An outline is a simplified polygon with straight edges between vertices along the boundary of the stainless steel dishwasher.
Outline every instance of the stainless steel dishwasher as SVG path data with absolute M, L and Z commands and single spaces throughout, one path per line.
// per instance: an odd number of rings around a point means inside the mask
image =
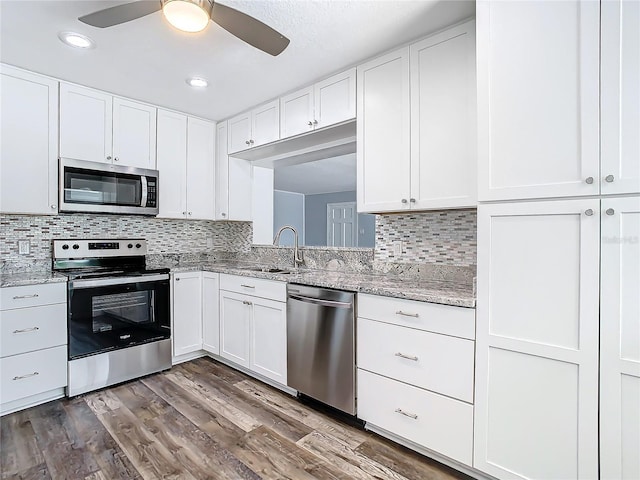
M 352 415 L 356 414 L 355 389 L 355 293 L 294 284 L 289 284 L 287 288 L 287 370 L 288 385 L 301 393 Z

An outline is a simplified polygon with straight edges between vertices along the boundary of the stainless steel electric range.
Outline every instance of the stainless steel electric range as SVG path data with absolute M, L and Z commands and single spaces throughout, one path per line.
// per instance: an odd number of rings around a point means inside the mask
M 145 258 L 147 248 L 146 241 L 141 239 L 99 239 L 95 240 L 53 240 L 53 269 L 68 276 L 68 382 L 67 395 L 72 396 L 170 368 L 171 360 L 170 286 L 168 269 L 146 269 Z

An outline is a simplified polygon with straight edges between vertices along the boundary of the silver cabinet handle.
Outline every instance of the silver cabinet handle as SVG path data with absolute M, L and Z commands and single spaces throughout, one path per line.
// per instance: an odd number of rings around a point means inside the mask
M 36 298 L 40 296 L 37 294 L 29 294 L 31 295 L 27 295 L 13 296 L 14 301 L 15 300 L 19 299 L 23 299 Z
M 186 213 L 188 212 L 184 211 L 181 213 L 185 216 L 188 214 Z
M 613 208 L 609 208 L 604 212 L 608 215 L 611 216 L 615 214 L 615 210 Z
M 401 201 L 401 203 L 405 204 L 408 203 L 407 199 L 404 199 L 404 197 Z
M 314 125 L 318 125 L 318 121 L 314 119 L 313 124 Z
M 114 161 L 117 161 L 115 162 L 119 161 L 119 158 L 118 157 L 114 157 Z
M 39 330 L 39 327 L 30 327 L 32 328 L 20 329 L 14 330 L 12 333 L 16 334 L 33 332 Z
M 410 313 L 404 312 L 401 310 L 399 310 L 395 312 L 398 316 L 399 315 L 411 317 L 418 318 L 420 314 L 416 313 Z
M 414 198 L 410 198 L 410 202 L 412 203 L 416 203 L 416 199 Z
M 418 357 L 401 353 L 402 352 L 399 352 L 395 353 L 395 356 L 414 361 L 418 361 Z
M 251 143 L 249 144 L 254 144 L 255 143 L 252 139 L 248 141 Z
M 243 304 L 246 305 L 252 305 L 252 302 L 246 301 L 247 300 L 243 301 Z
M 52 204 L 50 207 L 55 210 L 57 207 L 57 205 Z
M 35 376 L 39 375 L 39 371 L 38 373 L 37 371 L 30 374 L 23 375 L 19 376 L 15 376 L 12 380 L 19 380 L 24 379 Z
M 188 212 L 188 215 L 191 216 L 192 214 L 192 212 Z
M 226 213 L 222 213 L 221 215 L 222 217 L 226 217 Z
M 313 125 L 312 121 L 309 121 L 308 124 L 309 128 L 310 127 Z
M 241 284 L 241 287 L 253 289 L 255 289 L 255 286 L 243 284 Z
M 111 161 L 112 157 L 111 156 L 107 156 L 106 159 L 110 161 Z
M 594 183 L 594 178 L 590 176 L 585 179 L 585 183 L 590 185 Z
M 592 209 L 588 209 L 585 211 L 585 215 L 590 216 L 591 216 L 595 213 L 594 212 Z
M 179 277 L 175 277 L 175 281 L 180 281 L 180 278 Z
M 399 408 L 398 407 L 395 411 L 395 412 L 408 417 L 414 419 L 414 420 L 418 418 L 418 416 L 419 415 L 407 412 L 406 412 Z
M 250 141 L 248 140 L 246 141 L 245 142 L 246 145 L 250 145 Z
M 614 175 L 608 175 L 605 177 L 605 181 L 608 183 L 610 183 L 614 182 Z

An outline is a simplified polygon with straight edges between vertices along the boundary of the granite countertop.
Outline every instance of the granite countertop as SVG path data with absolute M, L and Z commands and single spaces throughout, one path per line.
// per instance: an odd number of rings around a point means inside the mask
M 0 287 L 4 287 L 21 286 L 41 284 L 67 282 L 67 276 L 51 271 L 33 271 L 31 272 L 26 272 L 6 274 L 0 274 Z

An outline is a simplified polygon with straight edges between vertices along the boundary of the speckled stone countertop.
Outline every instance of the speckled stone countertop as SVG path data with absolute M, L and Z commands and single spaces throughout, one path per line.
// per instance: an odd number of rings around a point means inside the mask
M 21 286 L 41 284 L 66 282 L 68 278 L 64 275 L 50 271 L 32 271 L 30 272 L 4 274 L 0 275 L 0 287 L 4 287 Z
M 351 273 L 331 271 L 299 269 L 299 271 L 286 274 L 278 273 L 261 272 L 249 269 L 260 267 L 256 265 L 250 265 L 235 263 L 209 262 L 201 263 L 188 263 L 175 266 L 169 265 L 153 265 L 170 268 L 172 273 L 202 270 L 206 271 L 251 277 L 268 279 L 314 286 L 324 287 L 426 302 L 471 308 L 475 308 L 476 302 L 472 284 L 441 280 L 408 279 L 397 275 L 372 274 L 368 273 Z

